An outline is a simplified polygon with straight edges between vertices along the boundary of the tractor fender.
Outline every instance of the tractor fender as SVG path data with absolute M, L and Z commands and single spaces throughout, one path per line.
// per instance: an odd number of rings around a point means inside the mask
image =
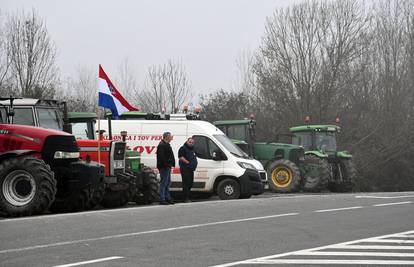
M 41 158 L 39 153 L 37 151 L 33 150 L 11 150 L 0 154 L 0 160 L 8 159 L 9 158 L 18 156 L 35 155 L 34 157 L 36 157 Z
M 351 159 L 352 157 L 352 155 L 347 151 L 338 151 L 336 154 L 337 157 L 340 158 Z
M 313 150 L 315 151 L 307 151 L 306 150 L 305 155 L 315 155 L 316 157 L 323 158 L 328 158 L 328 155 L 323 153 L 319 151 Z

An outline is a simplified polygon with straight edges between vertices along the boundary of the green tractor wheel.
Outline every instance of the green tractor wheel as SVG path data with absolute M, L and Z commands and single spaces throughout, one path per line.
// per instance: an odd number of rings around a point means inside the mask
M 330 179 L 330 168 L 329 164 L 326 160 L 316 156 L 316 155 L 309 154 L 305 156 L 305 161 L 303 191 L 308 192 L 320 192 L 325 189 L 327 189 L 328 183 Z
M 352 192 L 352 191 L 357 174 L 357 172 L 352 160 L 350 159 L 341 159 L 337 173 L 335 176 L 339 178 L 341 174 L 342 176 L 342 180 L 338 179 L 335 179 L 335 181 L 330 182 L 328 186 L 329 190 L 333 192 Z
M 273 162 L 267 167 L 267 172 L 269 179 L 269 187 L 273 192 L 286 193 L 296 192 L 300 190 L 301 182 L 301 177 L 299 169 L 296 164 L 288 160 L 281 159 Z

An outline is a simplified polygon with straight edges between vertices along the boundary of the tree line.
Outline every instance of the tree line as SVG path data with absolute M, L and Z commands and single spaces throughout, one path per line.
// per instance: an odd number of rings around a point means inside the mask
M 414 190 L 413 140 L 414 114 L 414 2 L 405 0 L 377 1 L 335 0 L 337 1 L 306 1 L 289 7 L 277 9 L 267 20 L 261 43 L 244 68 L 243 86 L 239 90 L 231 91 L 220 90 L 203 97 L 202 102 L 207 120 L 243 118 L 255 114 L 257 122 L 257 136 L 264 141 L 274 141 L 277 134 L 287 132 L 289 127 L 304 124 L 304 118 L 309 115 L 313 123 L 334 124 L 337 117 L 341 120 L 342 131 L 339 137 L 340 147 L 353 153 L 359 173 L 356 190 L 371 191 L 394 190 Z
M 63 100 L 67 102 L 70 110 L 77 111 L 95 111 L 97 107 L 97 94 L 98 86 L 97 82 L 98 66 L 79 66 L 72 77 L 66 77 L 61 74 L 57 64 L 58 49 L 47 29 L 45 21 L 33 10 L 29 12 L 22 11 L 8 14 L 0 11 L 0 96 L 12 96 Z M 184 65 L 178 60 L 169 59 L 163 64 L 149 67 L 143 85 L 137 81 L 137 74 L 128 58 L 124 58 L 119 64 L 117 73 L 111 76 L 115 85 L 122 94 L 134 105 L 143 110 L 153 112 L 163 110 L 167 112 L 176 112 L 186 102 L 190 102 L 192 95 L 192 86 Z

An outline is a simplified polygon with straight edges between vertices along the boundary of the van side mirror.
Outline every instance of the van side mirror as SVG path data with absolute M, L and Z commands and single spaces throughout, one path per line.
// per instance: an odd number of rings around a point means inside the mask
M 215 150 L 212 155 L 212 159 L 215 161 L 227 160 L 227 158 L 225 154 L 220 150 Z

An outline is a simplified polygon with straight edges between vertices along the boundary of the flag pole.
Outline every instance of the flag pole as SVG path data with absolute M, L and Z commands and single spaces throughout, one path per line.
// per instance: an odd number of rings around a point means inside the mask
M 101 121 L 100 114 L 101 116 L 100 111 L 101 111 L 98 105 L 97 110 L 98 126 L 98 149 L 97 147 L 98 151 L 98 161 L 99 165 L 101 161 L 100 159 L 100 155 L 101 149 L 100 150 L 101 144 L 101 140 L 100 123 L 100 119 Z

